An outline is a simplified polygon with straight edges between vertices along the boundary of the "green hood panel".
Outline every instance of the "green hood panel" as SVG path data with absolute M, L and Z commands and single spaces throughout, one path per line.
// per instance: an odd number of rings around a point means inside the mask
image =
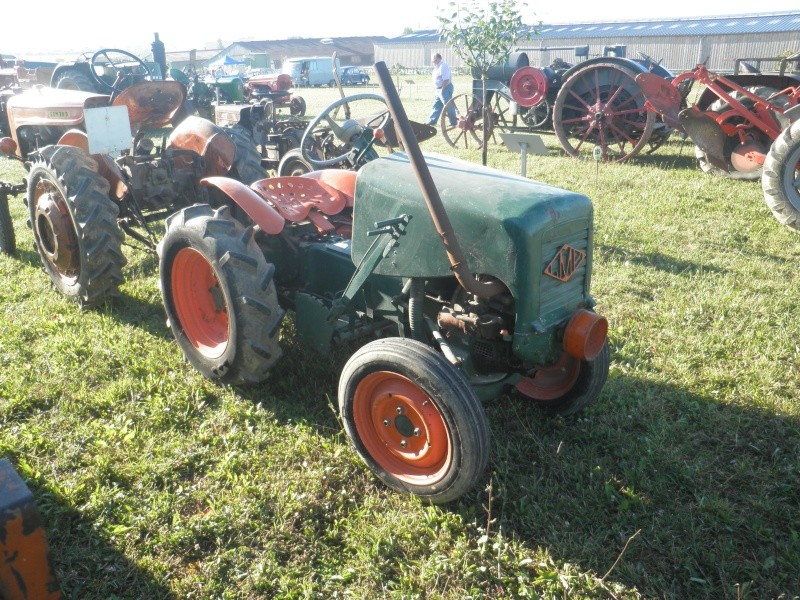
M 565 242 L 587 253 L 587 258 L 579 280 L 568 286 L 582 298 L 588 293 L 589 267 L 591 259 L 592 203 L 585 196 L 455 158 L 437 154 L 426 154 L 425 158 L 471 272 L 493 275 L 503 281 L 515 297 L 524 296 L 537 305 L 542 272 Z M 375 223 L 407 214 L 412 218 L 398 245 L 377 266 L 376 273 L 407 277 L 443 277 L 452 275 L 450 264 L 425 203 L 414 172 L 405 153 L 395 153 L 369 163 L 360 170 L 356 184 L 352 252 L 354 264 L 358 264 L 375 238 L 366 236 L 368 231 L 375 229 Z M 539 307 L 527 305 L 537 313 Z M 564 285 L 554 279 L 553 284 Z M 574 296 L 568 304 L 576 302 Z

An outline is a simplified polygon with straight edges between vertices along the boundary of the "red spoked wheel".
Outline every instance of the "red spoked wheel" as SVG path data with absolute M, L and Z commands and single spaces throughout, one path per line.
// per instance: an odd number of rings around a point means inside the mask
M 553 122 L 554 130 L 564 151 L 571 156 L 613 162 L 622 162 L 639 153 L 648 142 L 655 123 L 655 113 L 646 108 L 644 95 L 635 80 L 636 73 L 631 69 L 615 63 L 596 63 L 578 70 L 565 81 L 558 93 L 553 111 Z
M 370 469 L 389 487 L 414 494 L 429 502 L 442 503 L 455 500 L 471 489 L 482 475 L 488 461 L 488 427 L 480 401 L 464 376 L 439 354 L 423 343 L 401 338 L 386 338 L 369 343 L 356 352 L 346 364 L 339 381 L 339 406 L 346 431 L 355 449 Z
M 188 342 L 202 355 L 211 359 L 220 357 L 224 352 L 230 340 L 229 319 L 219 281 L 211 265 L 200 252 L 190 247 L 179 249 L 174 258 L 171 275 L 171 286 L 176 314 L 181 323 Z
M 448 144 L 452 147 L 459 147 L 467 149 L 471 147 L 481 148 L 483 144 L 483 133 L 484 121 L 482 111 L 482 104 L 479 97 L 466 94 L 461 94 L 450 99 L 444 106 L 440 119 L 442 133 Z M 456 118 L 456 125 L 450 125 L 448 116 L 451 109 L 455 110 Z

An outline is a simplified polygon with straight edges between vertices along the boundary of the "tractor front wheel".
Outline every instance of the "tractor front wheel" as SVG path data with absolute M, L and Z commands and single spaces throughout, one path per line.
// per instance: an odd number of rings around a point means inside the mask
M 281 356 L 278 334 L 284 311 L 279 307 L 273 278 L 274 267 L 267 262 L 254 240 L 254 227 L 245 227 L 230 216 L 230 209 L 225 207 L 215 210 L 207 205 L 197 204 L 179 211 L 167 219 L 165 236 L 157 247 L 159 258 L 159 283 L 169 326 L 188 361 L 207 378 L 233 384 L 258 383 L 266 378 L 270 369 Z
M 595 403 L 600 395 L 608 376 L 610 363 L 610 353 L 607 340 L 597 357 L 593 361 L 581 360 L 564 352 L 559 360 L 550 367 L 534 369 L 530 375 L 518 383 L 516 387 L 519 392 L 537 402 L 543 409 L 564 417 L 572 415 Z
M 49 146 L 42 149 L 33 161 L 28 177 L 27 200 L 35 245 L 45 269 L 57 291 L 85 307 L 96 305 L 107 297 L 117 295 L 119 285 L 123 282 L 122 267 L 126 262 L 121 247 L 124 236 L 117 223 L 118 207 L 109 197 L 109 184 L 98 172 L 97 163 L 80 149 L 70 146 Z
M 453 501 L 471 489 L 481 477 L 488 462 L 489 434 L 483 407 L 464 376 L 439 354 L 423 343 L 401 338 L 386 338 L 369 343 L 356 352 L 346 364 L 340 378 L 338 392 L 339 405 L 345 429 L 357 452 L 372 471 L 390 488 L 414 494 L 427 501 L 438 504 Z
M 796 231 L 800 231 L 800 121 L 796 121 L 792 126 L 786 128 L 782 133 L 773 143 L 767 155 L 764 165 L 762 176 L 762 187 L 766 204 L 780 223 Z

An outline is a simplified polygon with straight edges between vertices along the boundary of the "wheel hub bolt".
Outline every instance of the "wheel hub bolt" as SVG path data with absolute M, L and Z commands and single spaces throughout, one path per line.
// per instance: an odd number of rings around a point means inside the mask
M 403 410 L 402 406 L 398 406 L 396 409 L 396 411 L 398 415 L 403 414 L 404 410 Z
M 407 441 L 405 440 L 401 440 L 400 444 L 402 448 L 406 448 L 407 446 Z
M 384 421 L 383 422 L 386 427 L 389 427 L 391 422 L 390 421 L 389 419 L 384 419 Z
M 421 433 L 419 428 L 415 428 L 413 434 L 414 436 L 419 437 Z

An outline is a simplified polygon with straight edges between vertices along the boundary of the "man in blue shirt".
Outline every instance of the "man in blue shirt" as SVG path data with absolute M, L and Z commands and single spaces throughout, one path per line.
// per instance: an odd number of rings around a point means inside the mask
M 432 77 L 435 90 L 435 98 L 432 110 L 428 122 L 429 125 L 435 125 L 440 115 L 443 108 L 453 96 L 453 86 L 451 72 L 449 66 L 443 61 L 440 53 L 435 53 L 432 58 L 433 69 L 432 70 Z M 448 116 L 451 127 L 456 125 L 456 113 L 454 105 L 448 106 Z

